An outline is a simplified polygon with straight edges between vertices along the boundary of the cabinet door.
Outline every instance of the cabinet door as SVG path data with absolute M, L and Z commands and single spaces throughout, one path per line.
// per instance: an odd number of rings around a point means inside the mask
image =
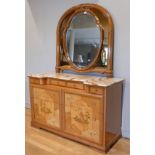
M 32 91 L 33 93 L 33 105 L 34 121 L 36 121 L 45 125 L 47 125 L 53 127 L 60 128 L 60 108 L 59 103 L 60 95 L 59 91 L 55 90 L 46 89 L 42 88 L 33 87 Z
M 85 95 L 79 94 L 75 94 L 67 92 L 65 92 L 64 94 L 64 98 L 65 114 L 64 112 L 65 118 L 64 131 L 72 135 L 74 135 L 83 139 L 85 139 L 95 143 L 100 144 L 102 143 L 103 135 L 103 108 L 102 97 L 96 96 Z

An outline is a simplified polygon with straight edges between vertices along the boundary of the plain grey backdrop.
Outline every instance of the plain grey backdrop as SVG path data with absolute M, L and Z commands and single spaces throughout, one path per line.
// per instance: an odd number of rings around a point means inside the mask
M 114 76 L 123 78 L 125 80 L 124 85 L 123 100 L 122 123 L 122 133 L 124 137 L 130 137 L 130 0 L 26 0 L 26 21 L 25 30 L 26 28 L 25 37 L 26 35 L 25 42 L 25 57 L 26 55 L 25 84 L 26 88 L 25 101 L 26 106 L 29 107 L 30 102 L 29 97 L 29 90 L 27 74 L 32 73 L 44 73 L 50 71 L 55 71 L 56 55 L 56 29 L 59 18 L 61 17 L 66 10 L 75 5 L 82 3 L 96 3 L 106 8 L 110 13 L 113 19 L 114 25 L 114 32 L 115 30 L 114 39 Z

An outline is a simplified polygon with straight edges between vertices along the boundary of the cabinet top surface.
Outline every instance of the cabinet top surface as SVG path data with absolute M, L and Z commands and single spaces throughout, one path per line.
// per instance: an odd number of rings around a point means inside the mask
M 119 78 L 112 78 L 102 77 L 96 76 L 82 75 L 78 75 L 65 73 L 61 73 L 49 72 L 50 73 L 40 74 L 31 74 L 27 77 L 34 78 L 40 78 L 38 79 L 47 78 L 51 78 L 61 80 L 72 81 L 81 82 L 87 85 L 91 85 L 102 86 L 106 87 L 111 85 L 115 83 L 117 83 L 123 81 L 123 79 Z

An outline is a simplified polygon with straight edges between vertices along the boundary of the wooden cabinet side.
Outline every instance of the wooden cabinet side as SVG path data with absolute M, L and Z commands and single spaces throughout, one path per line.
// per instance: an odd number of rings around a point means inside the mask
M 105 147 L 107 151 L 121 136 L 121 132 L 122 114 L 122 96 L 123 82 L 118 82 L 120 83 L 116 83 L 106 88 L 105 93 L 105 126 Z

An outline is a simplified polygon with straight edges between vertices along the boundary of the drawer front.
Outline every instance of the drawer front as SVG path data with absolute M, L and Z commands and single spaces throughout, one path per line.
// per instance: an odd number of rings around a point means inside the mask
M 99 95 L 103 94 L 104 90 L 103 88 L 95 87 L 90 87 L 90 88 L 89 92 L 95 94 L 99 94 Z
M 84 87 L 82 83 L 71 82 L 67 82 L 67 87 L 78 89 L 83 89 Z
M 34 78 L 30 78 L 30 83 L 33 84 L 46 84 L 46 80 L 44 79 Z
M 57 80 L 50 80 L 50 83 L 48 84 L 51 84 L 59 86 L 66 86 L 66 82 L 65 81 Z
M 103 130 L 102 126 L 103 122 L 103 105 L 101 99 L 102 98 L 87 96 L 78 94 L 74 94 L 66 92 L 65 94 L 64 92 L 65 106 L 65 113 L 64 111 L 65 117 L 64 130 L 65 132 L 70 134 L 82 138 L 80 139 L 88 140 L 95 143 L 100 144 L 102 144 L 103 134 Z

